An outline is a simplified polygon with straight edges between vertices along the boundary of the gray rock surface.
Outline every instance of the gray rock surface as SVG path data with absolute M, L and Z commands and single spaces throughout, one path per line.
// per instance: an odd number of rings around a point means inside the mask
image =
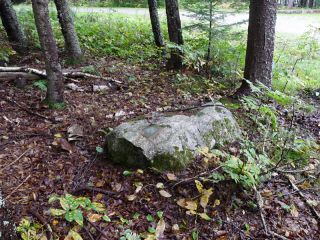
M 182 169 L 188 165 L 194 158 L 197 153 L 197 148 L 206 147 L 212 148 L 217 144 L 234 141 L 240 137 L 240 129 L 230 111 L 226 109 L 223 105 L 218 104 L 212 105 L 204 107 L 192 114 L 188 115 L 184 115 L 162 116 L 151 122 L 147 120 L 138 120 L 124 123 L 115 128 L 106 138 L 105 151 L 107 158 L 116 163 L 122 164 L 126 166 L 141 167 L 154 167 L 160 170 L 177 170 Z

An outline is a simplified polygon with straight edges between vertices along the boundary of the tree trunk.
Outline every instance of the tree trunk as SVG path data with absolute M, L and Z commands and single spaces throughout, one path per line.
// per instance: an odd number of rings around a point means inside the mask
M 288 0 L 288 8 L 293 8 L 294 2 L 294 0 Z
M 167 21 L 168 28 L 169 38 L 170 41 L 178 45 L 183 45 L 183 40 L 181 24 L 179 9 L 178 0 L 165 0 L 166 7 Z M 173 49 L 171 52 L 171 59 L 169 60 L 168 67 L 174 69 L 181 69 L 182 67 L 182 53 L 181 51 L 177 49 Z
M 15 12 L 13 8 L 11 0 L 0 0 L 0 15 L 2 22 L 3 25 L 6 31 L 9 41 L 12 46 L 13 49 L 20 54 L 22 54 L 26 52 L 27 48 L 27 43 L 25 35 L 19 23 Z
M 64 99 L 63 97 L 64 87 L 64 81 L 59 61 L 58 50 L 54 37 L 52 27 L 50 21 L 48 8 L 48 4 L 49 0 L 32 0 L 32 4 L 34 15 L 36 25 L 42 49 L 44 55 L 48 80 L 47 100 L 48 104 L 63 103 Z
M 271 87 L 272 81 L 272 70 L 274 50 L 275 28 L 276 23 L 277 3 L 275 0 L 250 0 L 250 6 L 249 21 L 247 45 L 244 78 L 245 79 L 253 83 L 260 82 L 269 87 Z M 243 81 L 241 86 L 238 90 L 236 94 L 246 94 L 250 93 L 250 85 L 245 81 Z
M 79 61 L 80 58 L 81 60 L 82 54 L 77 34 L 75 30 L 74 23 L 72 16 L 71 11 L 68 4 L 66 0 L 54 0 L 56 7 L 61 28 L 64 37 L 65 43 L 65 48 L 67 52 L 70 59 L 70 60 L 75 61 Z
M 164 46 L 164 42 L 163 37 L 161 31 L 159 18 L 158 13 L 157 4 L 157 0 L 148 0 L 149 10 L 151 22 L 155 43 L 158 47 L 160 47 Z

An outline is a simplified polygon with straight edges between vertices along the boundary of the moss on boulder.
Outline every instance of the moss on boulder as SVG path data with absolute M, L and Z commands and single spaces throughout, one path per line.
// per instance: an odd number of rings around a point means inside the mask
M 234 141 L 240 137 L 240 129 L 230 111 L 219 104 L 219 106 L 205 106 L 201 110 L 190 116 L 181 115 L 165 116 L 158 119 L 155 123 L 151 124 L 146 120 L 138 120 L 124 123 L 115 128 L 106 138 L 105 147 L 105 151 L 107 159 L 126 166 L 143 168 L 150 167 L 154 167 L 161 171 L 167 170 L 174 171 L 184 169 L 194 158 L 197 148 L 206 147 L 212 148 L 218 143 L 220 144 Z

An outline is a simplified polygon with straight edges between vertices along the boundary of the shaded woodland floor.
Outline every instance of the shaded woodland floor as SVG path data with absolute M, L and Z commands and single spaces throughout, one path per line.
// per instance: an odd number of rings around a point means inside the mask
M 254 194 L 229 181 L 213 185 L 215 191 L 209 201 L 211 221 L 206 221 L 196 216 L 186 215 L 185 210 L 178 206 L 176 202 L 179 198 L 197 197 L 198 193 L 192 181 L 203 172 L 207 170 L 207 166 L 203 166 L 201 158 L 195 160 L 194 164 L 185 171 L 176 174 L 177 179 L 171 181 L 165 173 L 157 173 L 151 170 L 141 171 L 132 170 L 132 176 L 124 176 L 123 172 L 128 169 L 109 163 L 96 152 L 96 147 L 104 144 L 104 133 L 100 130 L 113 127 L 126 120 L 141 116 L 148 117 L 151 112 L 165 109 L 186 107 L 199 105 L 207 101 L 205 96 L 184 96 L 171 85 L 173 74 L 160 70 L 153 70 L 140 66 L 131 66 L 117 59 L 105 59 L 95 63 L 101 73 L 105 76 L 128 83 L 128 87 L 121 89 L 113 89 L 103 93 L 92 92 L 93 84 L 102 84 L 103 80 L 82 79 L 75 83 L 82 88 L 83 92 L 66 89 L 66 108 L 62 110 L 51 110 L 41 103 L 45 94 L 30 84 L 24 89 L 17 89 L 12 82 L 0 82 L 0 185 L 14 221 L 18 223 L 23 216 L 30 216 L 27 210 L 31 208 L 35 209 L 52 225 L 55 232 L 62 236 L 67 234 L 66 222 L 54 222 L 48 213 L 48 196 L 54 193 L 61 194 L 74 192 L 82 186 L 87 185 L 115 192 L 114 196 L 93 191 L 82 191 L 81 194 L 106 204 L 112 223 L 99 223 L 99 227 L 109 238 L 99 236 L 99 232 L 92 233 L 96 239 L 119 239 L 119 225 L 123 225 L 119 216 L 129 220 L 124 227 L 139 233 L 147 231 L 151 223 L 146 219 L 148 214 L 156 216 L 157 211 L 162 211 L 167 226 L 164 239 L 191 239 L 192 232 L 198 230 L 199 239 L 272 239 L 265 233 L 258 209 L 254 204 Z M 286 177 L 280 173 L 275 173 L 271 179 L 261 186 L 260 190 L 265 200 L 264 208 L 267 224 L 271 230 L 290 239 L 319 239 L 319 222 L 304 201 L 291 186 Z M 306 134 L 312 134 L 315 138 L 319 138 L 319 109 L 310 116 L 298 116 L 297 127 L 304 129 Z M 66 138 L 68 128 L 76 123 L 84 129 L 84 136 L 78 141 L 54 146 L 55 135 L 59 134 Z M 310 199 L 320 201 L 319 188 L 307 185 L 303 192 Z M 163 183 L 172 196 L 168 198 L 161 196 L 156 187 L 159 182 Z M 135 192 L 137 182 L 141 182 L 143 186 L 136 199 L 129 201 L 127 197 Z M 55 121 L 49 121 L 26 111 L 17 106 L 14 102 L 44 116 Z M 315 166 L 319 164 L 319 159 L 314 159 L 309 163 Z M 171 229 L 175 224 L 179 224 L 181 230 Z M 235 110 L 236 116 L 240 116 L 240 110 Z M 84 239 L 90 239 L 83 230 Z M 295 208 L 285 209 L 293 204 Z M 218 167 L 213 163 L 211 169 Z M 221 204 L 214 204 L 218 199 Z M 133 217 L 137 212 L 140 217 Z

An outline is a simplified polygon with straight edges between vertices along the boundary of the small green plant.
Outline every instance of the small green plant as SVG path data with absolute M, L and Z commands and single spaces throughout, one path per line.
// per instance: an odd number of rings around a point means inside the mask
M 92 201 L 88 198 L 84 197 L 79 197 L 77 198 L 69 194 L 64 195 L 66 196 L 59 197 L 55 195 L 50 197 L 49 199 L 49 203 L 52 203 L 58 200 L 62 209 L 52 208 L 50 210 L 51 215 L 54 216 L 64 216 L 65 220 L 69 222 L 73 222 L 74 221 L 81 226 L 83 226 L 83 210 L 90 211 L 95 211 L 99 213 L 104 213 L 106 210 L 104 205 L 100 203 L 96 202 L 90 202 Z
M 68 222 L 72 223 L 76 223 L 78 226 L 83 227 L 84 225 L 84 212 L 90 222 L 94 222 L 102 220 L 106 222 L 110 222 L 111 220 L 107 215 L 105 206 L 101 203 L 96 202 L 92 202 L 89 198 L 85 197 L 75 197 L 69 194 L 67 194 L 63 196 L 52 195 L 49 199 L 49 203 L 51 204 L 58 201 L 61 208 L 50 208 L 50 214 L 54 217 L 62 217 Z M 68 235 L 76 239 L 82 239 L 80 235 L 75 230 L 71 229 Z
M 229 155 L 226 161 L 221 164 L 224 171 L 227 174 L 237 183 L 239 183 L 245 187 L 249 187 L 250 188 L 258 185 L 261 179 L 260 176 L 262 169 L 264 169 L 270 164 L 270 160 L 267 155 L 262 154 L 258 154 L 254 147 L 254 143 L 248 141 L 242 143 L 240 157 L 232 156 L 234 155 Z
M 34 86 L 42 91 L 47 91 L 47 80 L 38 80 L 34 82 L 33 85 Z
M 140 236 L 136 233 L 132 232 L 132 230 L 128 229 L 127 229 L 120 234 L 121 235 L 120 240 L 141 240 Z
M 18 228 L 17 226 L 17 231 L 20 235 L 23 240 L 43 240 L 47 239 L 44 231 L 44 227 L 40 224 L 39 223 L 35 223 L 26 218 L 23 218 L 20 222 Z
M 2 46 L 0 48 L 0 61 L 5 62 L 9 62 L 9 58 L 14 55 L 16 54 L 14 50 L 9 46 L 6 46 L 8 45 L 2 43 Z

